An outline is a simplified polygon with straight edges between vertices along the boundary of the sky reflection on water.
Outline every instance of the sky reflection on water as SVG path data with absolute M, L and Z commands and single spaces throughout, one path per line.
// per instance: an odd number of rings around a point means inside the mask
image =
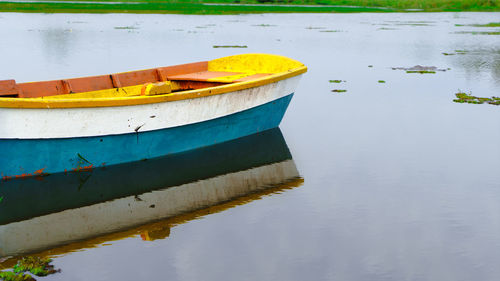
M 244 52 L 275 53 L 297 59 L 309 67 L 280 126 L 304 182 L 303 186 L 171 228 L 169 237 L 146 243 L 136 236 L 56 258 L 54 264 L 64 271 L 46 280 L 143 280 L 160 278 L 175 280 L 498 280 L 500 255 L 500 108 L 496 106 L 452 103 L 458 89 L 484 97 L 498 96 L 500 35 L 456 34 L 460 31 L 480 31 L 493 29 L 454 25 L 498 22 L 498 13 L 420 13 L 416 14 L 281 14 L 226 16 L 0 14 L 0 35 L 10 43 L 0 45 L 0 79 L 16 78 L 19 82 L 109 73 L 203 60 Z M 392 67 L 411 67 L 416 65 L 433 66 L 450 70 L 433 74 L 408 74 Z M 213 45 L 248 45 L 247 49 L 213 49 Z M 467 54 L 446 56 L 441 53 L 466 50 Z M 347 89 L 346 93 L 331 93 L 336 88 Z M 340 84 L 328 83 L 333 79 L 346 80 Z M 136 29 L 114 29 L 133 25 Z

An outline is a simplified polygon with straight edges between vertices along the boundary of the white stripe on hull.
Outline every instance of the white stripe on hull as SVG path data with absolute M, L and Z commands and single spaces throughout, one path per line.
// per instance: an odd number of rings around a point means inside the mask
M 89 206 L 60 212 L 0 226 L 0 256 L 17 255 L 44 249 L 71 242 L 122 230 L 149 222 L 174 216 L 219 204 L 257 191 L 264 190 L 275 184 L 279 184 L 300 176 L 292 159 L 281 162 L 215 177 L 158 191 L 151 192 L 140 195 L 141 201 L 136 200 L 135 196 L 131 196 Z M 153 203 L 156 208 L 149 208 Z
M 191 99 L 151 104 L 129 106 L 111 107 L 80 108 L 42 109 L 30 109 L 0 108 L 0 119 L 2 123 L 0 127 L 0 139 L 30 139 L 67 138 L 112 135 L 148 131 L 180 126 L 209 120 L 235 113 L 264 104 L 293 93 L 301 75 L 262 86 L 223 94 Z

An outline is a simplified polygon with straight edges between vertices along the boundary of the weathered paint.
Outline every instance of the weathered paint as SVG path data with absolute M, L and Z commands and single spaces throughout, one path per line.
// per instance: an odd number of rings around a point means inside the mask
M 5 178 L 29 173 L 44 168 L 46 173 L 56 173 L 66 171 L 85 171 L 93 168 L 104 162 L 108 165 L 130 162 L 186 151 L 201 147 L 234 139 L 270 129 L 278 126 L 292 97 L 292 93 L 288 95 L 252 108 L 216 118 L 181 126 L 176 126 L 158 130 L 142 131 L 142 127 L 132 128 L 133 132 L 113 135 L 90 137 L 62 138 L 48 139 L 1 139 L 0 144 L 0 175 Z
M 157 130 L 186 125 L 205 121 L 236 113 L 276 100 L 293 92 L 299 81 L 299 77 L 294 77 L 289 79 L 257 87 L 220 95 L 207 96 L 199 99 L 189 99 L 172 102 L 138 105 L 123 107 L 71 108 L 49 109 L 26 109 L 22 110 L 10 108 L 0 108 L 0 119 L 2 123 L 0 127 L 0 139 L 38 139 L 84 137 L 112 135 L 131 133 L 136 133 L 136 127 L 141 132 Z

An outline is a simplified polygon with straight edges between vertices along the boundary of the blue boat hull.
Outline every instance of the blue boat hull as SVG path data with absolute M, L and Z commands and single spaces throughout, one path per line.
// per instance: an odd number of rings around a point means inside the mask
M 94 168 L 154 158 L 186 151 L 246 136 L 273 128 L 278 127 L 294 93 L 262 105 L 237 113 L 206 121 L 188 125 L 158 130 L 127 134 L 92 137 L 24 140 L 14 139 L 0 139 L 0 174 L 4 180 L 14 177 L 21 177 L 42 175 L 48 173 L 71 172 L 94 169 Z

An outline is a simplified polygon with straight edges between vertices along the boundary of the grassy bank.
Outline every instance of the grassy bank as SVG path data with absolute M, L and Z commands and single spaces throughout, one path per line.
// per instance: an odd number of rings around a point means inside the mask
M 339 13 L 360 12 L 386 12 L 391 10 L 374 7 L 329 7 L 321 5 L 309 6 L 285 5 L 271 5 L 267 4 L 261 5 L 237 5 L 225 3 L 214 5 L 211 3 L 198 3 L 188 2 L 184 3 L 176 2 L 160 2 L 112 3 L 108 4 L 102 3 L 84 3 L 32 2 L 28 3 L 10 2 L 0 2 L 0 12 L 23 12 L 27 13 L 31 12 L 54 13 L 128 13 L 173 14 L 230 14 L 253 13 L 330 13 L 335 12 Z
M 173 0 L 127 0 L 118 2 L 117 0 L 105 0 L 92 3 L 88 1 L 56 1 L 22 2 L 0 2 L 0 12 L 33 12 L 56 13 L 145 13 L 202 14 L 229 14 L 252 13 L 344 13 L 367 12 L 397 12 L 420 11 L 432 12 L 449 11 L 500 11 L 500 0 L 463 0 L 459 1 L 445 0 L 216 0 L 180 2 Z

